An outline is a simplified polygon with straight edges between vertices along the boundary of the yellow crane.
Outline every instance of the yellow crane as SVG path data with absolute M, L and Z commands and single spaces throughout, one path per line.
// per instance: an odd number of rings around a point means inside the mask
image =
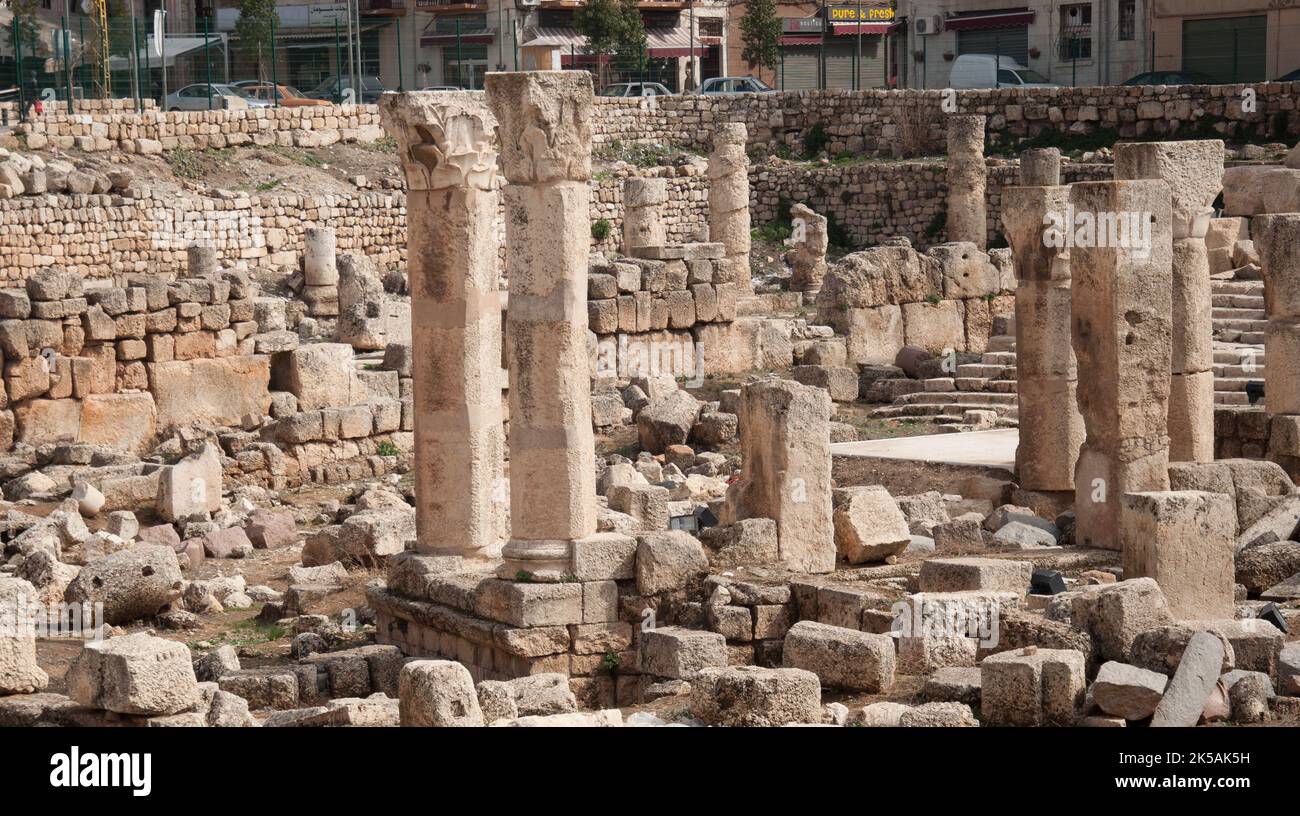
M 110 47 L 110 34 L 108 24 L 107 0 L 90 0 L 91 12 L 98 30 L 99 70 L 97 80 L 99 87 L 99 95 L 101 99 L 107 99 L 111 96 Z

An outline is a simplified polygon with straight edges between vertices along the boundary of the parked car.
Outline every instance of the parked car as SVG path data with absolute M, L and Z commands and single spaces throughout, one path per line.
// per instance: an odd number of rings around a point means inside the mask
M 1280 77 L 1274 81 L 1283 82 L 1295 82 L 1300 81 L 1300 67 Z
M 326 100 L 332 102 L 341 102 L 346 91 L 352 87 L 351 77 L 327 77 L 314 89 L 305 95 L 310 98 Z M 377 103 L 379 98 L 386 90 L 379 78 L 375 76 L 361 76 L 361 90 L 360 99 L 352 100 L 359 103 L 370 104 Z
M 327 106 L 332 103 L 326 100 L 308 98 L 295 88 L 291 86 L 281 85 L 276 86 L 270 83 L 256 83 L 239 88 L 254 99 L 264 101 L 272 105 L 276 103 L 276 92 L 278 88 L 278 104 L 283 107 L 294 107 Z
M 1039 73 L 1020 64 L 1010 57 L 982 54 L 964 54 L 956 57 L 950 75 L 949 86 L 954 89 L 980 89 L 1034 87 L 1061 87 L 1049 81 Z
M 251 107 L 260 108 L 269 107 L 269 103 L 251 97 L 242 90 L 231 85 L 215 83 L 210 85 L 206 83 L 195 83 L 181 88 L 167 95 L 164 100 L 164 108 L 169 111 L 192 111 L 224 108 L 228 106 L 227 99 L 236 99 Z
M 601 89 L 599 95 L 603 97 L 632 97 L 655 96 L 670 96 L 674 94 L 663 84 L 656 82 L 629 82 L 627 83 L 617 83 L 608 85 Z
M 464 89 L 458 86 L 452 85 L 432 85 L 418 89 L 421 91 L 459 91 Z
M 775 90 L 760 80 L 752 77 L 713 77 L 705 80 L 698 89 L 699 94 L 755 93 L 762 93 L 775 92 Z
M 1153 71 L 1141 73 L 1120 84 L 1127 86 L 1167 85 L 1205 85 L 1220 84 L 1214 79 L 1205 74 L 1196 71 Z

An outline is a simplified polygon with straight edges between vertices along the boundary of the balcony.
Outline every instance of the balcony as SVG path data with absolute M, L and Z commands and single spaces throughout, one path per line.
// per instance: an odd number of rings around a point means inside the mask
M 485 13 L 489 10 L 487 0 L 414 0 L 416 8 L 420 13 L 443 14 Z M 389 0 L 391 2 L 400 3 L 404 0 Z
M 408 0 L 359 0 L 361 14 L 372 17 L 385 17 L 404 16 L 407 12 L 406 8 Z

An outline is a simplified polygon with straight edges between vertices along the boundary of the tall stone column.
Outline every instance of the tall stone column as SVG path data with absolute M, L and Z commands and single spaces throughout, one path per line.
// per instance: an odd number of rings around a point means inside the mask
M 987 176 L 984 154 L 985 116 L 961 114 L 947 116 L 947 203 L 946 234 L 949 242 L 974 242 L 982 251 L 987 245 L 987 218 L 985 200 Z
M 578 71 L 488 73 L 487 98 L 498 120 L 503 169 L 509 184 L 505 189 L 507 266 L 509 281 L 507 357 L 509 362 L 510 468 L 512 536 L 504 549 L 501 577 L 513 579 L 523 573 L 540 580 L 558 580 L 569 573 L 572 541 L 595 534 L 597 513 L 587 345 L 588 317 L 586 299 L 590 244 L 589 187 L 593 96 L 590 74 Z
M 1123 494 L 1169 490 L 1167 415 L 1172 338 L 1172 253 L 1171 200 L 1168 186 L 1160 180 L 1075 183 L 1070 188 L 1071 218 L 1063 233 L 1070 243 L 1072 339 L 1079 372 L 1085 372 L 1077 387 L 1078 406 L 1087 431 L 1075 471 L 1076 542 L 1083 545 L 1122 550 L 1121 514 Z
M 634 256 L 641 254 L 642 249 L 663 247 L 667 241 L 661 210 L 667 199 L 667 180 L 662 178 L 630 178 L 624 181 L 623 198 L 624 209 L 623 230 L 623 254 Z
M 1265 286 L 1266 315 L 1268 319 L 1265 336 L 1267 379 L 1265 398 L 1266 410 L 1271 417 L 1268 458 L 1282 466 L 1293 479 L 1300 478 L 1300 269 L 1296 266 L 1300 253 L 1300 214 L 1256 215 L 1252 230 L 1259 251 Z
M 1120 143 L 1115 146 L 1115 178 L 1120 179 L 1160 179 L 1170 187 L 1172 203 L 1172 264 L 1173 284 L 1172 317 L 1173 332 L 1169 413 L 1170 458 L 1175 461 L 1212 461 L 1214 457 L 1214 386 L 1212 332 L 1212 286 L 1205 238 L 1213 212 L 1212 203 L 1222 187 L 1224 167 L 1224 145 L 1218 140 L 1140 143 Z
M 724 244 L 723 280 L 715 282 L 738 284 L 740 294 L 752 294 L 753 290 L 750 268 L 751 225 L 749 203 L 748 159 L 745 151 L 747 140 L 747 129 L 743 123 L 725 123 L 717 125 L 707 167 L 710 240 Z
M 480 96 L 465 92 L 384 94 L 380 106 L 384 128 L 397 139 L 407 183 L 408 267 L 412 300 L 413 381 L 418 551 L 429 555 L 485 555 L 501 543 L 505 516 L 498 263 L 495 119 Z
M 1054 184 L 1059 180 L 1059 151 L 1027 151 L 1021 158 L 1021 186 L 1003 190 L 1002 224 L 1013 253 L 1017 282 L 1015 312 L 1019 441 L 1016 454 L 1017 478 L 1023 490 L 1050 492 L 1074 491 L 1074 473 L 1084 434 L 1083 419 L 1077 408 L 1078 369 L 1071 341 L 1071 276 L 1068 250 L 1044 239 L 1053 218 L 1064 219 L 1069 206 L 1070 188 Z

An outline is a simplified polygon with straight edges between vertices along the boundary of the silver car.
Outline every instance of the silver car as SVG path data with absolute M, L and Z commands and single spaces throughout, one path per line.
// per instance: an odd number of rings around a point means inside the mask
M 242 100 L 249 108 L 261 108 L 270 106 L 269 102 L 252 98 L 241 89 L 227 84 L 214 83 L 210 85 L 206 83 L 195 83 L 181 88 L 166 96 L 164 108 L 169 111 L 193 111 L 225 109 L 229 98 Z

